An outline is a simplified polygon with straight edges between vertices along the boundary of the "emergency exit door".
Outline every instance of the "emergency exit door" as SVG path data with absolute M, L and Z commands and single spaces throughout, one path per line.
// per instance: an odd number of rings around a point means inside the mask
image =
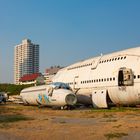
M 125 68 L 120 68 L 118 74 L 118 86 L 132 86 L 134 82 L 134 78 L 133 74 L 132 69 L 127 68 L 123 67 Z

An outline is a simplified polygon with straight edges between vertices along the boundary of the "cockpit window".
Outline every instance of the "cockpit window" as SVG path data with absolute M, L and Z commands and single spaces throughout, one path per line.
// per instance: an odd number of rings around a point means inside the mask
M 60 82 L 55 82 L 51 84 L 54 88 L 55 89 L 64 89 L 71 90 L 70 86 L 67 84 Z

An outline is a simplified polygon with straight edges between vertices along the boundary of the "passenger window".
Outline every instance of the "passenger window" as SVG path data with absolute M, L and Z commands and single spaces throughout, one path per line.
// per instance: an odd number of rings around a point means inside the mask
M 134 79 L 136 79 L 136 76 L 134 74 Z

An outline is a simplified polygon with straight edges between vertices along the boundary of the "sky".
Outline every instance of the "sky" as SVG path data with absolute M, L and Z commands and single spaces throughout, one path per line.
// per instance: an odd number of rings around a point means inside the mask
M 102 54 L 105 54 L 124 49 L 140 46 L 140 0 L 0 0 L 0 83 L 13 83 L 14 71 L 14 46 L 21 43 L 22 39 L 29 38 L 32 42 L 40 45 L 40 72 L 44 73 L 46 68 L 56 65 L 67 66 L 80 60 L 82 60 Z

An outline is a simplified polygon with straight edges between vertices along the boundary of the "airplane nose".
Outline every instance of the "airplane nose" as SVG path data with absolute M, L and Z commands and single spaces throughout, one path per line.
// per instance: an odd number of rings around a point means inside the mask
M 65 100 L 68 105 L 72 105 L 76 104 L 77 100 L 77 99 L 76 95 L 72 94 L 68 94 L 68 96 L 67 94 Z

